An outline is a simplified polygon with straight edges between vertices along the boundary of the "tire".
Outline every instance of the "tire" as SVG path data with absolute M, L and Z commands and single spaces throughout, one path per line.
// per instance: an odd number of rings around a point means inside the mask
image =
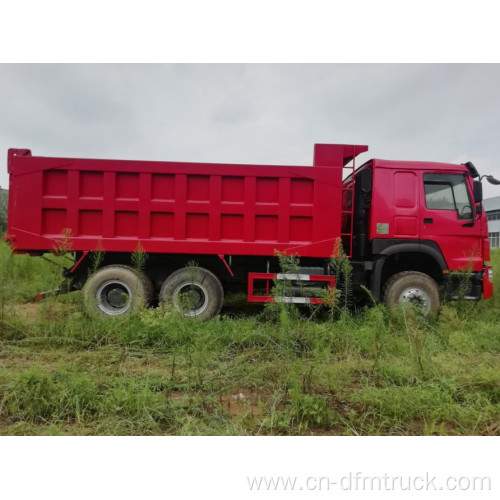
M 153 297 L 153 287 L 149 278 L 142 273 L 128 266 L 120 265 L 112 265 L 101 268 L 88 279 L 83 290 L 85 309 L 90 316 L 97 317 L 107 316 L 112 317 L 123 317 L 135 312 L 148 305 Z
M 160 290 L 159 299 L 160 304 L 173 305 L 178 312 L 185 317 L 192 317 L 202 321 L 208 320 L 219 314 L 223 304 L 224 295 L 223 288 L 218 278 L 211 272 L 203 268 L 195 267 L 179 269 L 167 277 Z
M 384 295 L 384 302 L 386 306 L 391 307 L 401 303 L 411 303 L 421 308 L 424 314 L 430 317 L 434 317 L 438 314 L 440 306 L 439 289 L 436 281 L 429 276 L 423 273 L 414 271 L 406 271 L 395 274 L 387 282 Z

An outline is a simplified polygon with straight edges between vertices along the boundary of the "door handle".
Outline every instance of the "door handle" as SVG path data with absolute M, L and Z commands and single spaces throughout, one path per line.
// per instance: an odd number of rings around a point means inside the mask
M 433 219 L 431 218 L 424 218 L 423 220 L 424 224 L 431 224 L 433 223 Z

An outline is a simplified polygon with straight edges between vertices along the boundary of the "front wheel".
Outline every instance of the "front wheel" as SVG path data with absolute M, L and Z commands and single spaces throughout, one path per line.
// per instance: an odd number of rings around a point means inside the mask
M 159 296 L 160 304 L 172 304 L 183 316 L 196 318 L 203 321 L 213 318 L 220 312 L 223 302 L 224 295 L 222 286 L 218 278 L 212 273 L 204 268 L 194 267 L 186 267 L 178 270 L 168 276 L 161 288 Z
M 435 317 L 438 313 L 440 305 L 439 290 L 436 281 L 429 276 L 423 273 L 414 271 L 406 271 L 395 274 L 387 282 L 384 297 L 384 302 L 389 308 L 399 303 L 410 303 L 421 308 L 425 315 L 431 317 Z

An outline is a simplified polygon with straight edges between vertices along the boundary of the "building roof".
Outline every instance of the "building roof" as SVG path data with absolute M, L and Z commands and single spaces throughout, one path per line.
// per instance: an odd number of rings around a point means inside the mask
M 495 210 L 500 210 L 500 196 L 490 198 L 486 199 L 483 200 L 483 205 L 486 212 L 492 211 Z

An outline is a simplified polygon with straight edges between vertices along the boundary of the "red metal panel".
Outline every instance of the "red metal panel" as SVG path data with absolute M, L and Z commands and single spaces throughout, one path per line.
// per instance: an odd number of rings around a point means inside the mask
M 490 279 L 490 272 L 492 268 L 492 266 L 486 266 L 483 275 L 483 299 L 485 300 L 492 297 L 493 295 L 493 289 L 494 291 L 493 283 Z
M 324 144 L 316 144 L 314 150 L 314 166 L 345 166 L 358 155 L 363 152 L 368 151 L 368 146 L 354 145 Z
M 103 227 L 101 232 L 104 239 L 114 238 L 115 232 L 115 215 L 114 211 L 115 209 L 114 205 L 115 201 L 115 172 L 111 171 L 103 171 L 103 180 L 104 184 L 103 189 L 103 196 L 102 203 L 100 207 L 103 213 Z
M 174 238 L 177 240 L 184 240 L 186 237 L 186 208 L 187 186 L 187 175 L 183 174 L 175 175 L 175 185 L 174 230 Z
M 140 173 L 139 196 L 140 201 L 139 206 L 139 239 L 142 240 L 149 239 L 151 229 L 150 225 L 151 215 L 151 179 L 152 177 L 150 173 Z
M 8 233 L 19 251 L 51 250 L 61 234 L 70 231 L 73 250 L 90 251 L 100 248 L 109 251 L 134 252 L 139 240 L 146 252 L 230 255 L 274 255 L 276 250 L 308 257 L 330 257 L 340 230 L 342 164 L 346 157 L 358 150 L 342 146 L 335 155 L 343 160 L 337 166 L 327 159 L 332 151 L 319 147 L 316 160 L 329 165 L 309 167 L 125 161 L 34 157 L 23 151 L 17 154 L 9 153 L 9 163 L 11 198 Z
M 215 175 L 210 177 L 209 202 L 210 200 L 209 209 L 209 239 L 212 241 L 216 241 L 221 239 L 221 199 L 222 191 L 221 176 Z
M 245 180 L 244 203 L 241 207 L 243 211 L 244 219 L 244 242 L 252 242 L 255 238 L 255 231 L 256 217 L 255 213 L 256 207 L 256 178 L 252 176 L 247 176 Z

